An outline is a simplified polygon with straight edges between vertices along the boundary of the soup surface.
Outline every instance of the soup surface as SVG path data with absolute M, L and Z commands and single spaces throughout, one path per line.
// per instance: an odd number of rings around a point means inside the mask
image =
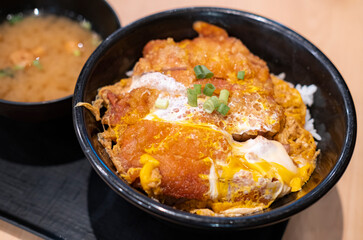
M 55 99 L 67 96 L 73 93 L 75 84 L 78 76 L 83 66 L 87 59 L 101 41 L 100 36 L 90 30 L 91 26 L 88 22 L 77 22 L 65 17 L 52 15 L 39 16 L 31 15 L 23 18 L 17 16 L 16 21 L 5 21 L 0 26 L 0 98 L 11 101 L 24 102 L 37 102 Z

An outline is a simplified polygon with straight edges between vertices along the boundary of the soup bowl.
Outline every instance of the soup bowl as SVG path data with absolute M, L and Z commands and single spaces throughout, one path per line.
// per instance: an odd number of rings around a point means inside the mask
M 67 17 L 74 20 L 79 21 L 86 20 L 90 22 L 92 26 L 92 30 L 98 33 L 102 39 L 106 39 L 110 34 L 120 27 L 120 23 L 116 14 L 107 2 L 103 0 L 88 1 L 86 0 L 73 1 L 69 0 L 29 0 L 9 1 L 7 0 L 0 3 L 0 23 L 6 20 L 8 15 L 21 13 L 28 14 L 53 14 Z M 33 121 L 38 122 L 56 118 L 62 116 L 71 115 L 72 94 L 57 99 L 39 102 L 17 102 L 0 99 L 0 115 L 13 119 L 23 121 Z
M 356 135 L 356 118 L 354 105 L 348 88 L 339 72 L 324 54 L 316 47 L 307 40 L 292 30 L 278 23 L 258 15 L 231 9 L 203 7 L 205 8 L 191 8 L 175 9 L 155 14 L 141 19 L 117 31 L 107 38 L 91 56 L 83 68 L 76 85 L 73 103 L 73 121 L 77 137 L 86 156 L 95 170 L 106 183 L 116 192 L 129 202 L 149 213 L 163 220 L 185 226 L 206 229 L 245 229 L 265 226 L 282 221 L 310 206 L 330 190 L 343 174 L 351 158 L 355 143 Z M 102 126 L 87 109 L 74 106 L 80 102 L 93 102 L 99 88 L 106 85 L 112 84 L 125 77 L 127 72 L 132 69 L 134 65 L 142 55 L 143 48 L 147 42 L 153 39 L 163 39 L 171 37 L 176 41 L 193 38 L 197 36 L 192 27 L 193 22 L 201 20 L 222 27 L 232 36 L 241 39 L 250 51 L 266 61 L 272 73 L 277 74 L 282 72 L 286 74 L 286 80 L 294 84 L 299 83 L 305 85 L 315 84 L 318 89 L 315 95 L 315 104 L 309 109 L 315 121 L 315 127 L 322 140 L 318 142 L 318 149 L 322 150 L 317 160 L 317 166 L 309 181 L 304 186 L 302 190 L 288 195 L 275 201 L 269 208 L 261 212 L 239 217 L 213 217 L 196 215 L 178 210 L 174 208 L 156 201 L 130 186 L 116 174 L 116 170 L 105 151 L 97 139 L 97 134 L 102 131 Z

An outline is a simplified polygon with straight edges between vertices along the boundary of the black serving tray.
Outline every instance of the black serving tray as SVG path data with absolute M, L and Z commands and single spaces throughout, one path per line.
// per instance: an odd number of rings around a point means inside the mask
M 209 232 L 179 227 L 162 222 L 125 201 L 108 187 L 93 170 L 79 147 L 73 128 L 71 116 L 66 116 L 62 118 L 42 123 L 27 123 L 17 122 L 1 117 L 0 119 L 0 218 L 46 239 L 149 239 L 230 239 L 238 237 L 238 239 L 281 239 L 287 225 L 287 221 L 263 228 L 245 231 L 231 232 Z

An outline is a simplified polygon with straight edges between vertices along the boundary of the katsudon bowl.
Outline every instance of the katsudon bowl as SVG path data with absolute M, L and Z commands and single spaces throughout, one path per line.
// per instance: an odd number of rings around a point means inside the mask
M 103 40 L 113 32 L 120 27 L 120 23 L 116 14 L 110 6 L 105 0 L 97 0 L 93 1 L 81 0 L 77 1 L 63 0 L 23 0 L 13 1 L 5 0 L 0 2 L 0 23 L 11 21 L 9 16 L 32 16 L 53 15 L 65 17 L 81 23 L 83 21 L 89 22 L 93 32 L 97 32 Z M 64 116 L 71 116 L 72 110 L 72 92 L 59 98 L 49 100 L 41 101 L 25 102 L 0 99 L 0 115 L 12 119 L 24 122 L 40 122 Z M 78 74 L 73 81 L 76 82 Z M 79 71 L 83 68 L 81 64 Z M 65 66 L 62 63 L 58 66 Z M 65 72 L 69 69 L 62 69 Z
M 317 201 L 333 187 L 343 174 L 351 158 L 355 143 L 356 135 L 356 118 L 354 105 L 348 88 L 339 72 L 324 54 L 316 47 L 307 40 L 292 30 L 276 22 L 260 16 L 245 12 L 229 9 L 204 7 L 206 8 L 187 8 L 170 10 L 152 15 L 139 20 L 117 31 L 104 41 L 100 46 L 91 56 L 85 65 L 79 77 L 75 90 L 73 104 L 73 118 L 75 130 L 82 149 L 94 169 L 111 188 L 125 199 L 139 208 L 161 219 L 184 226 L 205 229 L 245 229 L 266 226 L 286 219 L 308 207 Z M 148 41 L 155 39 L 165 39 L 171 36 L 176 41 L 193 38 L 197 36 L 196 32 L 191 28 L 194 21 L 204 21 L 224 28 L 230 35 L 239 39 L 256 55 L 266 61 L 271 73 L 278 74 L 284 72 L 286 76 L 286 80 L 294 84 L 299 83 L 305 85 L 315 84 L 318 90 L 314 97 L 314 104 L 310 109 L 318 134 L 322 137 L 317 146 L 321 152 L 317 160 L 317 166 L 310 179 L 301 191 L 290 194 L 276 201 L 266 210 L 245 216 L 237 217 L 215 217 L 195 215 L 157 202 L 129 185 L 116 174 L 116 170 L 104 149 L 97 139 L 97 134 L 103 130 L 102 126 L 86 108 L 75 106 L 80 102 L 90 103 L 95 99 L 98 89 L 106 85 L 113 84 L 126 76 L 141 56 L 143 48 Z

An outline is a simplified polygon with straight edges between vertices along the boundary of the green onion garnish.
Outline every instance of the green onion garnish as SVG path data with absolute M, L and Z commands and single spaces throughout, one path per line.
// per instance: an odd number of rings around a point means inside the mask
M 239 71 L 237 75 L 237 78 L 241 80 L 243 80 L 245 76 L 245 71 Z
M 212 96 L 211 98 L 207 99 L 203 105 L 203 109 L 208 113 L 212 113 L 216 108 L 217 110 L 220 105 L 221 104 L 219 100 L 216 96 Z
M 218 112 L 225 116 L 228 112 L 230 109 L 226 104 L 222 103 L 221 104 L 217 110 Z
M 203 85 L 199 84 L 194 84 L 194 88 L 199 96 L 200 93 L 201 95 L 201 86 Z
M 194 67 L 194 71 L 196 75 L 197 79 L 210 78 L 214 76 L 214 75 L 208 68 L 203 65 L 198 65 Z
M 203 90 L 203 94 L 205 94 L 207 96 L 212 96 L 213 93 L 215 89 L 216 89 L 214 85 L 210 83 L 207 83 L 204 88 Z
M 206 100 L 203 105 L 203 109 L 208 113 L 212 113 L 215 109 L 215 107 L 213 101 L 212 102 L 211 98 L 207 100 Z
M 23 70 L 25 67 L 21 65 L 15 65 L 14 67 L 13 65 L 13 70 Z
M 226 105 L 228 104 L 228 102 L 229 94 L 230 94 L 228 90 L 224 89 L 220 91 L 219 100 Z
M 217 109 L 220 105 L 221 103 L 219 99 L 217 98 L 219 97 L 213 96 L 210 98 L 210 101 L 212 101 L 215 109 Z
M 194 67 L 194 71 L 196 75 L 197 79 L 201 79 L 204 78 L 205 75 L 204 74 L 202 70 L 202 69 L 201 65 L 198 65 Z
M 197 107 L 198 106 L 197 99 L 197 91 L 194 89 L 188 88 L 187 91 L 188 104 L 193 107 Z
M 42 68 L 43 70 L 43 67 L 39 61 L 39 59 L 35 59 L 32 64 L 34 65 L 32 66 L 34 66 L 41 70 Z
M 73 55 L 78 57 L 79 56 L 81 55 L 81 51 L 78 49 L 77 49 L 73 51 Z
M 15 25 L 14 24 L 19 22 L 23 20 L 24 18 L 22 13 L 17 14 L 13 15 L 11 14 L 7 15 L 7 20 L 11 25 Z
M 12 77 L 10 78 L 14 77 L 14 73 L 12 69 L 10 68 L 3 68 L 5 69 L 0 69 L 0 77 Z
M 87 30 L 91 30 L 92 26 L 90 22 L 85 20 L 84 20 L 80 22 L 81 27 Z
M 158 98 L 155 103 L 155 107 L 161 109 L 165 109 L 167 108 L 169 104 L 169 100 L 167 99 Z
M 205 77 L 203 78 L 212 78 L 214 75 L 211 71 L 204 66 L 202 64 L 202 68 L 205 74 Z

